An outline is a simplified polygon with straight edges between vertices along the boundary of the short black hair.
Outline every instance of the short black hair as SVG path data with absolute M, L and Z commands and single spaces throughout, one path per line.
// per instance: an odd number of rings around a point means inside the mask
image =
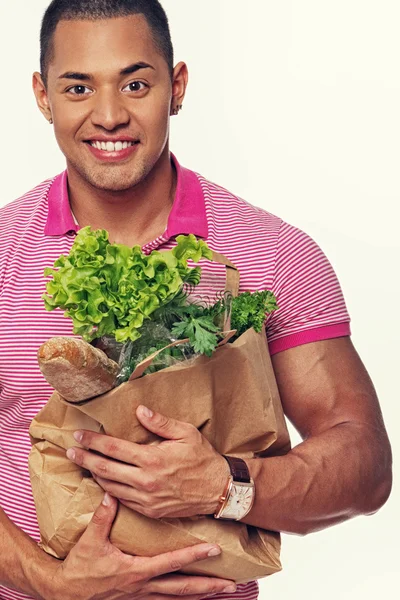
M 47 76 L 49 65 L 52 59 L 54 49 L 53 44 L 54 33 L 59 22 L 63 20 L 97 20 L 114 18 L 140 14 L 145 17 L 153 34 L 154 41 L 167 63 L 172 75 L 173 70 L 174 54 L 168 19 L 165 11 L 158 0 L 53 0 L 46 10 L 42 21 L 40 37 L 40 67 L 43 80 L 47 86 Z

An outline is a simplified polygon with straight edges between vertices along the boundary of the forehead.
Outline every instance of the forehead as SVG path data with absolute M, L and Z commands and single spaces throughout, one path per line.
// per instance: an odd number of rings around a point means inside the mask
M 143 15 L 133 15 L 126 17 L 91 21 L 87 20 L 63 20 L 58 23 L 54 36 L 53 45 L 53 54 L 49 69 L 49 75 L 52 70 L 55 74 L 69 70 L 76 70 L 90 73 L 119 70 L 123 67 L 133 63 L 142 61 L 150 63 L 157 68 L 162 68 L 165 61 L 155 43 L 148 23 Z

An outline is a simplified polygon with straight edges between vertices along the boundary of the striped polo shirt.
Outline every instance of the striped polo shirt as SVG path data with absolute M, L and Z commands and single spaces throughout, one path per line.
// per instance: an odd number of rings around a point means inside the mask
M 68 200 L 67 171 L 42 183 L 22 197 L 0 209 L 0 505 L 11 520 L 35 540 L 39 541 L 39 532 L 28 472 L 28 456 L 31 448 L 28 431 L 31 421 L 53 392 L 39 370 L 36 357 L 39 346 L 52 336 L 72 336 L 72 322 L 59 310 L 47 312 L 41 297 L 45 290 L 44 268 L 52 265 L 60 255 L 69 254 L 77 229 Z M 339 283 L 331 265 L 319 247 L 308 235 L 266 211 L 256 207 L 191 171 L 180 166 L 172 155 L 177 173 L 177 187 L 175 199 L 163 235 L 142 248 L 146 253 L 173 248 L 176 235 L 192 233 L 205 240 L 212 249 L 227 256 L 240 271 L 240 291 L 272 290 L 280 308 L 266 319 L 266 330 L 271 354 L 314 341 L 350 335 L 349 317 Z M 225 272 L 223 266 L 203 260 L 203 278 L 195 293 L 212 301 L 223 291 Z M 237 594 L 214 597 L 254 600 L 258 597 L 258 585 L 254 582 L 238 586 Z M 6 600 L 29 598 L 23 594 L 0 586 L 0 598 Z

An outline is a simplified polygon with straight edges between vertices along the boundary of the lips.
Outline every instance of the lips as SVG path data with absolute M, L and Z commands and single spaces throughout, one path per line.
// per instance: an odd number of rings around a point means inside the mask
M 113 140 L 109 138 L 101 138 L 97 139 L 87 140 L 85 144 L 93 156 L 102 161 L 111 162 L 116 162 L 125 160 L 133 154 L 139 146 L 140 142 L 138 140 L 122 138 Z

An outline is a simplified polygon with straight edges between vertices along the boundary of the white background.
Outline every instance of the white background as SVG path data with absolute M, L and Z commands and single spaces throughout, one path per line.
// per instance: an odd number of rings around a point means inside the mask
M 333 264 L 341 282 L 352 318 L 353 340 L 377 388 L 395 454 L 399 455 L 399 299 L 399 244 L 400 75 L 400 0 L 280 0 L 163 0 L 170 19 L 177 60 L 186 60 L 192 77 L 183 112 L 173 121 L 172 148 L 182 163 L 306 231 L 322 246 Z M 379 513 L 303 538 L 284 536 L 282 556 L 285 570 L 261 583 L 261 599 L 287 599 L 293 597 L 323 600 L 374 600 L 378 597 L 399 598 L 399 493 L 396 481 L 391 499 Z M 1 146 L 2 186 L 0 204 L 5 204 L 43 180 L 63 170 L 64 162 L 48 126 L 37 110 L 30 89 L 31 73 L 38 68 L 40 18 L 47 5 L 47 0 L 26 0 L 22 3 L 0 0 L 2 76 L 1 103 Z

